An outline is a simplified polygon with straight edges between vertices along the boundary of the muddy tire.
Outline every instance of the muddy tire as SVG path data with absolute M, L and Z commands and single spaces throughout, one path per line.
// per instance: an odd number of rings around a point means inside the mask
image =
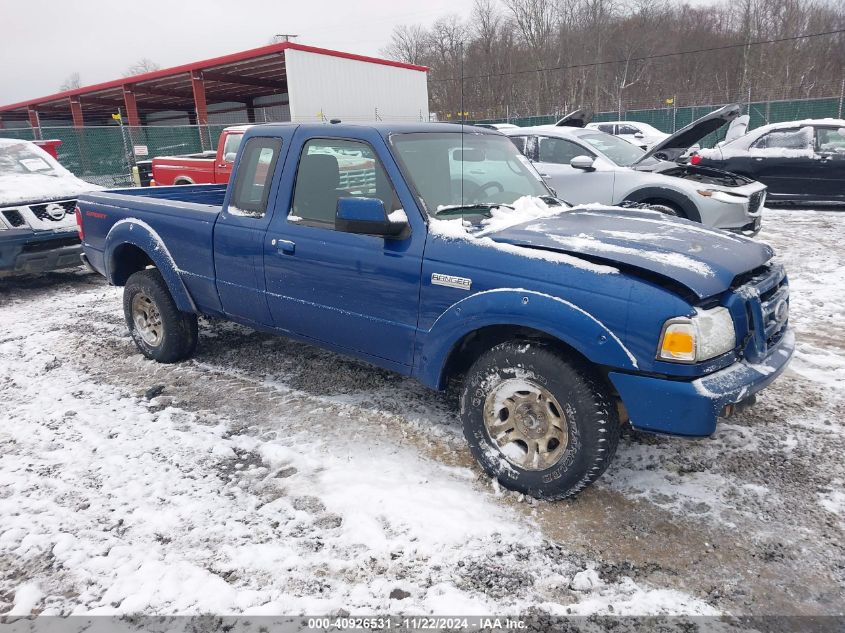
M 124 290 L 123 304 L 125 317 L 128 329 L 137 347 L 146 357 L 161 363 L 173 363 L 190 357 L 196 349 L 198 338 L 198 328 L 196 315 L 179 311 L 160 272 L 155 269 L 148 269 L 132 274 L 127 281 Z
M 616 451 L 620 430 L 616 409 L 604 386 L 586 367 L 566 359 L 561 353 L 544 344 L 512 341 L 497 345 L 479 357 L 467 374 L 461 398 L 461 415 L 464 433 L 473 455 L 488 475 L 497 479 L 504 487 L 546 500 L 555 500 L 574 495 L 596 480 L 606 469 Z

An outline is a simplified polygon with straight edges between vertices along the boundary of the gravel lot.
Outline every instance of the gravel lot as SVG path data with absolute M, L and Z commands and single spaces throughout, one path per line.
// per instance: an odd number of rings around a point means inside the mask
M 304 345 L 221 322 L 202 321 L 200 347 L 194 360 L 175 366 L 159 366 L 138 355 L 123 325 L 120 289 L 110 288 L 97 276 L 77 271 L 0 283 L 0 614 L 141 613 L 522 613 L 534 608 L 554 614 L 843 614 L 845 610 L 845 478 L 843 420 L 845 409 L 845 213 L 769 210 L 760 239 L 771 243 L 787 266 L 792 284 L 792 318 L 800 345 L 789 371 L 759 396 L 757 407 L 722 423 L 712 439 L 688 440 L 626 433 L 610 471 L 575 500 L 543 504 L 500 489 L 472 463 L 448 399 L 402 377 Z

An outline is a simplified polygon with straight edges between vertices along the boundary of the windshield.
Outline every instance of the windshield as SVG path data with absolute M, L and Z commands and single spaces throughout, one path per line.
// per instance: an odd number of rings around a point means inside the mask
M 52 176 L 64 176 L 67 172 L 51 156 L 39 148 L 27 142 L 20 142 L 0 143 L 0 176 L 28 174 L 38 174 Z
M 409 133 L 392 135 L 391 142 L 407 176 L 424 202 L 427 212 L 432 216 L 478 214 L 497 206 L 509 206 L 525 196 L 551 199 L 551 193 L 530 163 L 514 146 L 507 137 L 500 135 L 447 132 L 443 133 Z
M 601 133 L 581 134 L 578 139 L 585 142 L 599 151 L 616 164 L 622 166 L 629 166 L 642 157 L 645 152 L 638 147 L 618 137 L 609 134 Z

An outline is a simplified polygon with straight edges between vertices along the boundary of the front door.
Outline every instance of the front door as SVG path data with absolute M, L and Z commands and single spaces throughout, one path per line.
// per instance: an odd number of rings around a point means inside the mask
M 613 204 L 614 174 L 613 169 L 598 169 L 591 171 L 573 168 L 570 164 L 571 160 L 577 156 L 589 156 L 596 159 L 600 163 L 604 162 L 602 158 L 597 158 L 594 153 L 574 142 L 563 138 L 547 136 L 537 136 L 535 149 L 536 153 L 535 166 L 543 177 L 557 193 L 558 197 L 572 204 L 585 204 L 590 203 Z
M 767 185 L 770 194 L 775 200 L 779 197 L 787 197 L 791 199 L 805 197 L 812 192 L 811 182 L 816 178 L 818 162 L 814 152 L 814 134 L 812 126 L 805 126 L 800 128 L 772 131 L 759 138 L 752 146 L 746 159 L 749 163 L 747 171 L 738 170 Z
M 277 200 L 276 215 L 265 240 L 265 274 L 269 306 L 277 328 L 326 343 L 330 346 L 372 357 L 374 361 L 400 370 L 412 365 L 418 314 L 420 276 L 425 230 L 409 192 L 402 190 L 405 207 L 413 220 L 411 235 L 403 240 L 336 231 L 333 226 L 339 197 L 381 198 L 388 212 L 399 212 L 403 206 L 392 182 L 402 183 L 397 169 L 379 136 L 356 139 L 308 138 L 304 136 L 294 141 L 297 148 L 303 143 L 299 157 L 290 156 L 284 177 L 291 180 L 290 186 L 282 186 L 280 191 L 293 192 L 292 197 Z

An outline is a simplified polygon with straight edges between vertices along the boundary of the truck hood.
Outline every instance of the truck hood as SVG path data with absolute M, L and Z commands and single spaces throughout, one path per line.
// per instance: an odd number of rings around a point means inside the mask
M 731 104 L 718 109 L 696 120 L 672 134 L 652 147 L 632 165 L 636 165 L 654 157 L 662 160 L 675 161 L 694 145 L 710 133 L 714 132 L 740 116 L 741 108 L 738 104 Z
M 705 227 L 700 224 L 650 211 L 590 206 L 577 208 L 552 217 L 537 219 L 487 234 L 491 239 L 502 243 L 563 253 L 653 277 L 657 276 L 671 284 L 680 284 L 702 300 L 727 291 L 736 277 L 766 263 L 774 255 L 771 247 L 740 236 Z
M 554 127 L 571 127 L 582 128 L 592 121 L 594 114 L 592 110 L 587 108 L 580 108 L 567 114 L 556 122 L 555 121 Z
M 0 207 L 65 199 L 75 198 L 82 193 L 102 189 L 102 187 L 85 182 L 70 174 L 55 176 L 34 173 L 32 174 L 16 174 L 0 175 Z

